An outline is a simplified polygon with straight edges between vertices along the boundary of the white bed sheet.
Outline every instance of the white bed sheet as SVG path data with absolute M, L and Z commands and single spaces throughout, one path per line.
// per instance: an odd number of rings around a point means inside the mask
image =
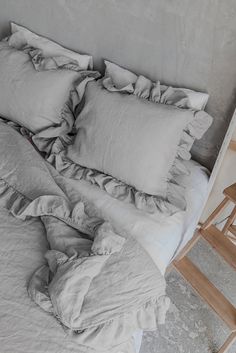
M 78 195 L 83 198 L 84 203 L 93 204 L 96 210 L 96 215 L 110 221 L 113 225 L 118 233 L 126 233 L 136 238 L 146 250 L 163 274 L 172 259 L 176 254 L 186 243 L 193 236 L 208 189 L 208 182 L 209 178 L 207 170 L 195 161 L 191 160 L 185 162 L 186 166 L 190 171 L 189 175 L 181 176 L 179 181 L 185 188 L 185 195 L 187 203 L 187 207 L 186 211 L 179 211 L 171 216 L 161 213 L 149 214 L 137 209 L 135 206 L 118 200 L 112 197 L 98 187 L 84 180 L 75 180 L 58 176 L 60 187 L 64 185 L 66 193 L 73 202 L 78 202 Z
M 187 211 L 175 215 L 169 219 L 169 224 L 171 228 L 167 231 L 168 225 L 166 229 L 166 233 L 161 233 L 157 234 L 157 240 L 156 245 L 159 252 L 159 266 L 163 274 L 173 258 L 175 257 L 192 237 L 196 228 L 197 223 L 199 220 L 202 210 L 202 206 L 205 200 L 207 193 L 209 177 L 207 170 L 197 163 L 192 160 L 186 163 L 191 173 L 184 181 L 186 187 Z M 136 353 L 139 353 L 141 347 L 143 331 L 139 330 L 134 335 Z M 171 231 L 175 222 L 177 226 L 175 231 Z
M 185 163 L 190 171 L 190 175 L 182 178 L 182 182 L 186 187 L 186 195 L 187 207 L 186 211 L 177 213 L 170 217 L 162 224 L 163 232 L 158 232 L 156 239 L 157 239 L 156 244 L 158 251 L 160 263 L 159 267 L 163 274 L 172 260 L 193 236 L 201 214 L 203 205 L 205 201 L 208 189 L 209 176 L 209 172 L 197 162 L 191 160 Z

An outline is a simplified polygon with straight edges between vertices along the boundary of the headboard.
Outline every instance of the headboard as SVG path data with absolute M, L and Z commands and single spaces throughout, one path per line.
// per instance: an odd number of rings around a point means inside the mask
M 198 156 L 199 160 L 212 169 L 234 110 L 236 99 L 236 0 L 223 1 L 215 0 L 47 0 L 1 0 L 0 19 L 0 37 L 9 34 L 9 21 L 14 21 L 38 33 L 46 36 L 71 49 L 92 54 L 94 58 L 95 68 L 102 70 L 102 59 L 106 58 L 119 64 L 137 73 L 143 74 L 154 80 L 158 79 L 165 83 L 177 86 L 183 86 L 209 92 L 210 96 L 207 110 L 214 118 L 214 124 L 206 135 L 198 144 L 198 151 L 208 151 L 207 155 Z

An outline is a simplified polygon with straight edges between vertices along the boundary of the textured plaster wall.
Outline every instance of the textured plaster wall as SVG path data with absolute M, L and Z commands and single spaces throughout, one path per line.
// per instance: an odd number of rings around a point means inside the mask
M 236 74 L 236 0 L 105 0 L 0 0 L 0 36 L 6 35 L 9 30 L 8 22 L 12 20 L 28 27 L 37 32 L 47 36 L 70 48 L 94 55 L 96 68 L 102 68 L 102 58 L 107 58 L 135 71 L 146 75 L 153 79 L 158 79 L 173 85 L 184 86 L 210 92 L 211 97 L 207 109 L 215 117 L 214 126 L 200 145 L 207 147 L 210 154 L 215 155 L 224 135 L 228 122 L 231 118 L 235 102 Z M 212 137 L 215 137 L 212 145 Z

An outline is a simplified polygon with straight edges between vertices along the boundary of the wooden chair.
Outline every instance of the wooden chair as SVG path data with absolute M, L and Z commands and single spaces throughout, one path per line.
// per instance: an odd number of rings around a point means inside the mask
M 188 243 L 177 258 L 172 264 L 174 267 L 184 278 L 209 305 L 227 325 L 231 332 L 228 338 L 220 349 L 218 353 L 225 353 L 236 340 L 236 309 L 229 301 L 209 280 L 187 256 L 188 253 L 202 236 L 224 260 L 236 270 L 236 247 L 231 240 L 236 240 L 236 226 L 232 224 L 236 218 L 236 183 L 224 189 L 224 194 L 225 198 L 202 225 L 193 238 L 190 243 Z M 215 219 L 230 203 L 231 203 L 235 206 L 221 232 L 212 224 Z

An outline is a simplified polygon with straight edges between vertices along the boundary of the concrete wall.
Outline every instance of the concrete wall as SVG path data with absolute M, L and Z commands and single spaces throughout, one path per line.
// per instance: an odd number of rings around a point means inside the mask
M 102 68 L 102 58 L 107 58 L 135 71 L 146 75 L 153 79 L 159 79 L 164 82 L 179 86 L 184 86 L 210 92 L 211 97 L 207 109 L 214 117 L 214 125 L 200 144 L 200 153 L 207 150 L 208 154 L 204 158 L 200 156 L 200 160 L 211 166 L 218 151 L 225 132 L 235 104 L 236 72 L 236 0 L 94 0 L 0 0 L 0 36 L 8 34 L 9 29 L 8 22 L 11 20 L 26 26 L 35 31 L 51 38 L 70 48 L 94 55 L 96 68 Z

